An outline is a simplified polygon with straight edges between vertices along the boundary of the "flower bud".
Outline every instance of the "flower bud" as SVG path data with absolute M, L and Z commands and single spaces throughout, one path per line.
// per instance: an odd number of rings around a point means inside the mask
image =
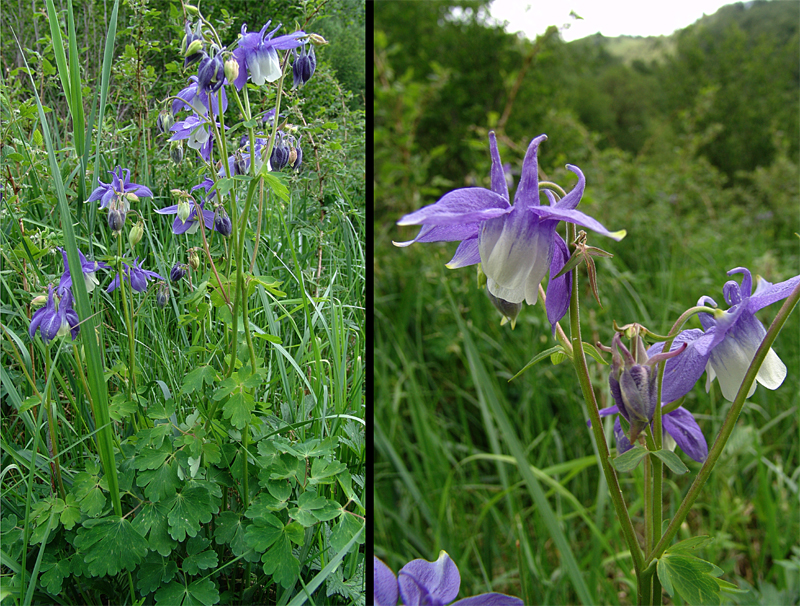
M 168 110 L 164 110 L 159 113 L 156 124 L 158 130 L 160 134 L 164 134 L 168 132 L 174 123 L 174 119 L 172 115 Z
M 141 240 L 144 232 L 143 225 L 140 221 L 135 224 L 131 229 L 128 234 L 128 238 L 131 248 L 135 247 Z
M 128 201 L 133 202 L 138 202 L 139 198 L 135 193 L 131 192 L 127 192 L 125 195 Z
M 176 141 L 171 143 L 169 152 L 171 160 L 176 164 L 180 164 L 183 158 L 183 141 Z
M 315 45 L 320 46 L 327 45 L 328 41 L 323 37 L 318 34 L 312 33 L 307 35 L 309 38 Z
M 234 169 L 236 175 L 245 175 L 247 172 L 247 163 L 244 158 L 240 150 L 237 150 L 234 156 Z
M 186 11 L 189 15 L 195 16 L 199 14 L 199 10 L 198 7 L 191 5 L 187 4 L 183 4 Z
M 168 301 L 169 297 L 169 287 L 163 282 L 159 284 L 156 296 L 156 302 L 159 308 L 163 308 Z
M 196 250 L 193 249 L 189 251 L 188 260 L 188 264 L 193 270 L 197 270 L 200 265 L 200 260 Z
M 180 281 L 186 274 L 187 271 L 186 266 L 179 263 L 176 263 L 171 270 L 170 275 L 170 280 L 174 282 Z
M 232 229 L 232 223 L 229 217 L 225 211 L 221 208 L 221 212 L 215 215 L 214 224 L 214 229 L 218 232 L 223 236 L 226 237 L 230 236 Z
M 224 64 L 224 71 L 225 77 L 230 84 L 238 77 L 239 73 L 239 64 L 235 57 L 232 56 L 226 60 Z
M 178 218 L 180 219 L 182 223 L 185 223 L 189 217 L 191 213 L 191 205 L 187 200 L 183 199 L 178 203 L 177 214 Z
M 125 222 L 126 213 L 113 209 L 109 210 L 108 222 L 109 228 L 115 233 L 121 232 Z
M 313 46 L 307 43 L 300 52 L 294 51 L 293 74 L 293 88 L 296 88 L 307 83 L 312 77 L 316 67 L 316 59 Z
M 195 39 L 193 38 L 188 44 L 184 53 L 187 58 L 200 52 L 203 46 L 202 39 Z
M 658 399 L 657 380 L 657 364 L 662 361 L 679 355 L 688 346 L 684 342 L 681 347 L 671 352 L 657 354 L 648 358 L 642 339 L 637 333 L 632 340 L 633 354 L 622 344 L 619 333 L 615 333 L 612 342 L 613 359 L 609 379 L 610 390 L 620 413 L 631 424 L 629 440 L 633 443 L 645 427 L 652 421 Z
M 47 302 L 48 298 L 46 295 L 42 295 L 35 297 L 31 302 L 31 306 L 32 308 L 39 307 Z
M 501 326 L 502 326 L 510 322 L 512 330 L 515 328 L 516 320 L 522 308 L 522 303 L 512 303 L 494 296 L 487 288 L 486 290 L 488 297 L 494 306 L 502 315 Z

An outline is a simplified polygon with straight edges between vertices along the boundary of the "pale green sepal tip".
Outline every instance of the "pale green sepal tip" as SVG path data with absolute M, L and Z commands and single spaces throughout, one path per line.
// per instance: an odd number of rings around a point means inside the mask
M 615 241 L 620 241 L 627 235 L 627 231 L 623 229 L 616 232 L 612 232 L 610 235 L 611 238 L 617 240 Z
M 503 326 L 508 323 L 512 324 L 511 325 L 512 331 L 515 327 L 516 321 L 516 318 L 512 319 L 506 316 L 503 316 L 500 325 Z

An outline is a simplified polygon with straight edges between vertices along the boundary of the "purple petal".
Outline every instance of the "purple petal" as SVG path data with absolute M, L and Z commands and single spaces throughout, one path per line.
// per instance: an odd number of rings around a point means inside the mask
M 420 230 L 417 236 L 414 240 L 403 242 L 392 242 L 396 247 L 405 247 L 417 242 L 461 241 L 467 239 L 477 237 L 480 230 L 480 223 L 471 223 L 462 225 L 423 225 Z
M 571 210 L 577 207 L 582 197 L 585 187 L 585 178 L 581 170 L 577 166 L 566 164 L 567 169 L 574 173 L 578 176 L 578 182 L 574 188 L 563 198 L 554 205 L 562 210 Z M 550 206 L 553 206 L 552 201 Z
M 451 260 L 445 265 L 449 269 L 456 269 L 476 264 L 481 262 L 478 237 L 476 236 L 463 240 L 460 244 Z
M 537 152 L 539 144 L 546 140 L 547 136 L 543 134 L 531 141 L 523 161 L 521 179 L 515 195 L 514 206 L 522 210 L 533 207 L 538 207 L 540 204 L 538 188 L 538 169 Z
M 556 233 L 554 238 L 555 244 L 552 262 L 550 268 L 550 278 L 546 292 L 546 307 L 548 319 L 551 324 L 551 332 L 554 337 L 557 322 L 564 317 L 569 307 L 572 286 L 571 271 L 557 278 L 553 278 L 564 266 L 569 259 L 568 247 L 560 235 Z
M 746 305 L 749 312 L 753 313 L 771 304 L 784 299 L 788 297 L 800 281 L 800 275 L 783 282 L 776 284 L 769 285 L 765 280 L 757 278 L 757 285 L 756 292 L 751 296 Z M 768 286 L 762 287 L 761 282 L 768 284 Z
M 420 559 L 414 560 L 405 565 L 398 574 L 398 581 L 400 593 L 405 606 L 420 606 L 425 593 L 430 597 L 442 604 L 448 604 L 456 598 L 460 585 L 460 575 L 455 564 L 446 552 L 441 551 L 438 559 L 434 562 L 430 562 Z
M 617 445 L 617 454 L 623 454 L 633 447 L 627 436 L 623 430 L 618 416 L 615 420 L 614 428 L 614 432 Z
M 374 602 L 375 606 L 396 606 L 398 599 L 398 585 L 396 577 L 388 567 L 388 566 L 375 556 L 373 558 L 374 562 L 373 566 L 374 574 Z
M 596 220 L 580 211 L 567 209 L 557 206 L 538 206 L 529 210 L 534 213 L 543 218 L 560 220 L 583 226 L 592 230 L 600 234 L 611 238 L 617 241 L 621 240 L 626 234 L 625 230 L 621 230 L 616 232 L 611 232 Z
M 518 598 L 498 593 L 487 593 L 459 600 L 450 606 L 523 606 L 523 601 Z
M 682 343 L 688 343 L 687 347 L 682 353 L 667 361 L 664 376 L 662 388 L 662 402 L 667 403 L 677 400 L 689 392 L 702 375 L 711 353 L 711 345 L 715 338 L 714 330 L 705 333 L 697 328 L 683 331 L 675 338 L 670 351 L 678 349 Z M 655 344 L 648 349 L 648 356 L 652 356 L 663 351 L 664 342 Z
M 505 198 L 489 190 L 481 188 L 463 188 L 449 192 L 437 202 L 404 216 L 398 221 L 398 225 L 441 225 L 475 223 L 501 216 L 510 212 L 512 208 Z
M 154 209 L 154 213 L 165 215 L 170 214 L 176 214 L 178 209 L 178 205 L 174 205 L 172 206 L 167 207 L 160 209 Z
M 491 188 L 493 192 L 503 197 L 504 199 L 509 200 L 508 186 L 497 146 L 496 138 L 494 132 L 489 132 L 490 152 L 492 160 L 491 173 Z
M 662 421 L 663 427 L 687 455 L 695 461 L 702 463 L 708 457 L 708 446 L 699 426 L 691 413 L 682 407 L 678 407 L 677 409 L 663 416 Z

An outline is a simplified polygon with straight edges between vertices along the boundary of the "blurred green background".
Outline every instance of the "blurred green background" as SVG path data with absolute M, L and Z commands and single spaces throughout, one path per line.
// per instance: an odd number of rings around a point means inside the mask
M 475 269 L 446 270 L 456 244 L 419 244 L 400 250 L 390 243 L 412 239 L 417 229 L 396 227 L 398 218 L 461 186 L 489 187 L 488 130 L 496 130 L 503 161 L 510 163 L 517 182 L 526 146 L 539 133 L 550 137 L 540 148 L 540 170 L 568 190 L 577 180 L 563 165 L 577 164 L 587 177 L 587 188 L 579 208 L 613 230 L 626 229 L 628 236 L 620 243 L 589 233 L 589 243 L 615 255 L 597 262 L 602 308 L 590 297 L 584 273 L 582 303 L 584 341 L 609 343 L 613 323 L 640 322 L 663 335 L 681 312 L 707 294 L 725 308 L 722 290 L 727 271 L 741 265 L 775 283 L 800 274 L 800 168 L 797 161 L 800 144 L 800 3 L 762 2 L 730 5 L 671 36 L 658 38 L 588 38 L 565 44 L 555 28 L 531 42 L 485 22 L 485 1 L 455 2 L 385 2 L 375 3 L 374 96 L 375 124 L 375 550 L 394 571 L 418 556 L 432 561 L 445 548 L 462 571 L 462 597 L 492 590 L 522 596 L 526 603 L 577 603 L 578 596 L 494 420 L 498 409 L 510 417 L 530 463 L 551 479 L 544 487 L 595 601 L 606 604 L 632 603 L 632 566 L 598 465 L 579 388 L 571 365 L 541 362 L 513 381 L 508 381 L 538 353 L 554 345 L 542 306 L 525 307 L 514 330 L 504 325 L 477 282 Z M 759 387 L 747 404 L 729 446 L 678 538 L 710 533 L 716 540 L 699 555 L 723 568 L 726 578 L 748 590 L 740 603 L 795 604 L 800 600 L 800 552 L 791 550 L 800 531 L 798 523 L 800 321 L 794 313 L 774 346 L 789 370 L 783 386 L 775 393 Z M 729 407 L 714 384 L 706 395 L 703 378 L 685 401 L 711 443 Z M 670 518 L 700 466 L 681 454 L 691 473 L 665 476 L 665 520 Z M 636 529 L 642 530 L 641 469 L 620 478 Z M 610 406 L 606 367 L 589 360 L 600 405 Z M 766 325 L 779 309 L 777 304 L 758 313 Z

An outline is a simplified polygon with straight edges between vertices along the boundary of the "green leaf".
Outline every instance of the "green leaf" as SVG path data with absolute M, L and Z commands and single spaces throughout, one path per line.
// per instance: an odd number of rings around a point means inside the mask
M 667 450 L 660 450 L 650 453 L 661 459 L 673 473 L 680 475 L 688 472 L 689 471 L 687 467 L 674 452 Z
M 82 516 L 79 503 L 71 492 L 66 495 L 66 500 L 65 507 L 61 513 L 60 520 L 66 530 L 71 530 L 77 522 L 79 522 Z
M 159 449 L 147 447 L 142 448 L 137 454 L 134 460 L 134 467 L 139 470 L 152 470 L 161 468 L 166 460 L 172 453 L 172 445 L 169 443 L 163 443 Z
M 200 394 L 203 390 L 203 383 L 212 386 L 217 377 L 216 370 L 210 366 L 200 366 L 187 374 L 184 378 L 182 389 L 183 393 L 187 394 L 196 391 Z
M 153 592 L 172 580 L 178 572 L 177 564 L 173 560 L 152 556 L 145 562 L 139 566 L 137 576 L 137 588 L 142 595 L 145 595 Z
M 215 508 L 211 503 L 208 491 L 203 486 L 194 486 L 185 488 L 166 503 L 173 505 L 168 516 L 170 536 L 179 542 L 184 542 L 186 535 L 194 537 L 200 529 L 200 525 L 210 522 L 212 518 L 212 512 Z
M 281 511 L 287 507 L 287 502 L 284 500 L 278 500 L 270 494 L 262 492 L 252 501 L 245 514 L 250 519 L 254 519 L 257 517 L 262 517 L 269 515 L 273 512 Z
M 148 543 L 151 549 L 156 551 L 164 557 L 168 556 L 177 544 L 169 535 L 168 530 L 168 522 L 167 517 L 169 510 L 169 506 L 162 502 L 158 503 L 145 503 L 140 509 L 138 515 L 132 520 L 132 525 L 137 532 L 143 536 L 149 535 Z
M 84 554 L 84 560 L 91 576 L 113 576 L 123 570 L 134 570 L 142 561 L 148 553 L 147 542 L 133 527 L 129 521 L 118 516 L 113 515 L 97 520 L 86 520 L 78 531 L 75 541 L 75 546 Z
M 286 185 L 275 174 L 268 172 L 267 163 L 265 162 L 261 169 L 261 175 L 265 183 L 282 201 L 287 202 L 289 201 L 289 191 Z
M 318 521 L 330 521 L 343 514 L 343 510 L 341 506 L 338 502 L 331 500 L 326 500 L 325 506 L 321 508 L 313 510 L 311 513 Z
M 257 552 L 263 552 L 281 536 L 283 535 L 284 525 L 279 519 L 269 513 L 255 518 L 252 524 L 246 529 L 246 543 Z
M 330 544 L 334 554 L 342 550 L 364 525 L 364 521 L 360 519 L 348 512 L 344 512 L 348 515 L 343 515 L 341 521 L 334 526 L 330 536 Z M 363 544 L 365 539 L 362 536 L 361 540 L 357 541 L 358 544 Z
M 596 361 L 604 365 L 609 365 L 602 357 L 602 356 L 595 347 L 595 346 L 587 342 L 583 342 L 583 348 L 585 353 L 591 357 Z
M 191 555 L 184 559 L 181 567 L 184 572 L 192 575 L 197 574 L 200 570 L 204 570 L 216 566 L 218 562 L 217 554 L 212 550 L 207 550 L 197 554 Z
M 62 584 L 65 579 L 72 576 L 71 563 L 69 559 L 57 560 L 54 565 L 41 575 L 40 580 L 41 585 L 45 586 L 50 593 L 56 595 L 61 594 Z
M 676 554 L 677 553 L 686 553 L 690 551 L 693 551 L 713 541 L 712 537 L 705 535 L 702 536 L 692 537 L 675 544 L 666 549 L 666 553 Z
M 172 461 L 171 463 L 165 464 L 159 469 L 152 471 L 141 471 L 137 477 L 137 485 L 140 487 L 145 487 L 145 496 L 153 502 L 162 501 L 173 496 L 181 485 L 181 482 L 178 476 L 178 465 L 176 461 Z
M 246 540 L 246 530 L 247 526 L 242 519 L 241 515 L 230 511 L 225 511 L 216 518 L 216 527 L 214 539 L 217 544 L 229 544 L 235 557 L 242 555 L 251 549 Z
M 319 510 L 326 506 L 327 502 L 326 498 L 317 495 L 312 491 L 306 491 L 300 495 L 297 501 L 298 507 L 289 509 L 289 516 L 300 524 L 305 527 L 311 527 L 318 523 L 318 519 L 313 514 L 313 510 Z
M 519 376 L 527 370 L 536 364 L 540 361 L 546 358 L 552 354 L 563 352 L 563 348 L 561 345 L 557 345 L 538 354 L 527 364 L 512 377 L 509 382 Z
M 663 587 L 672 597 L 677 592 L 686 602 L 692 606 L 719 605 L 721 603 L 720 586 L 716 578 L 721 575 L 723 571 L 713 564 L 691 555 L 677 554 L 666 554 L 658 560 L 657 571 Z
M 293 445 L 292 450 L 293 454 L 305 458 L 329 456 L 333 455 L 338 444 L 338 440 L 332 436 L 323 440 L 316 439 L 312 439 L 305 442 Z
M 634 447 L 617 457 L 611 461 L 612 465 L 620 472 L 629 472 L 636 468 L 641 460 L 648 454 L 648 450 L 636 444 Z
M 212 580 L 208 579 L 201 579 L 192 583 L 186 587 L 178 582 L 173 582 L 159 589 L 155 596 L 157 604 L 165 606 L 187 606 L 201 604 L 204 606 L 212 606 L 218 603 L 220 598 L 218 589 Z
M 136 402 L 129 400 L 124 393 L 119 393 L 112 397 L 108 408 L 110 417 L 116 421 L 120 421 L 123 419 L 136 412 L 138 408 Z
M 262 555 L 263 569 L 266 574 L 272 576 L 274 581 L 285 588 L 291 587 L 299 576 L 300 569 L 299 562 L 292 554 L 291 544 L 289 538 L 281 532 L 278 538 L 269 550 Z
M 80 504 L 80 511 L 91 517 L 95 517 L 101 513 L 106 504 L 106 498 L 101 488 L 101 481 L 96 474 L 85 472 L 80 472 L 75 477 L 73 481 L 72 492 Z
M 246 392 L 233 393 L 225 404 L 223 408 L 225 418 L 230 420 L 232 425 L 238 429 L 243 429 L 249 422 L 251 417 L 251 413 L 254 408 L 254 397 Z
M 327 461 L 323 459 L 314 459 L 311 468 L 311 476 L 309 479 L 309 484 L 332 484 L 335 480 L 335 476 L 347 469 L 346 465 L 338 461 Z
M 287 500 L 291 495 L 291 486 L 286 480 L 277 480 L 273 481 L 268 481 L 265 486 L 270 494 L 278 500 L 283 501 Z

